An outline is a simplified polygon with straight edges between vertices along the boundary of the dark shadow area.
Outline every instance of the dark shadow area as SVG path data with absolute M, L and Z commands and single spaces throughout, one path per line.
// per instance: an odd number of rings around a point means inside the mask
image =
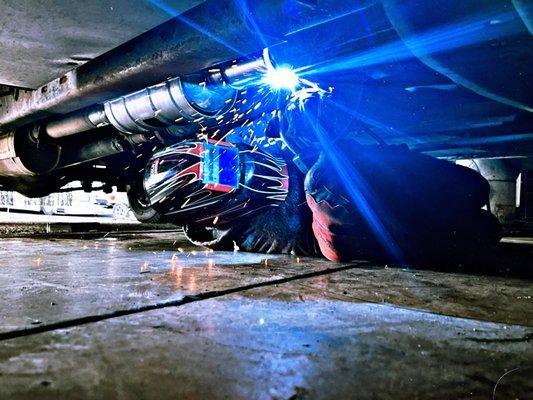
M 395 265 L 395 267 L 408 268 L 441 272 L 495 276 L 509 278 L 513 278 L 533 280 L 533 241 L 529 242 L 525 240 L 521 241 L 517 238 L 515 242 L 502 241 L 492 248 L 479 253 L 473 253 L 466 255 L 466 257 L 460 261 L 443 260 L 442 262 L 434 262 L 430 264 L 404 265 Z

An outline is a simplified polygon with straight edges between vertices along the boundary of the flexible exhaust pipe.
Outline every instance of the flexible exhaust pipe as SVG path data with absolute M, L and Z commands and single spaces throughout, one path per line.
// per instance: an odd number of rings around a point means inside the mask
M 179 135 L 179 126 L 212 121 L 232 109 L 236 100 L 238 91 L 250 85 L 257 84 L 266 72 L 274 68 L 267 48 L 259 57 L 234 62 L 211 68 L 198 74 L 187 77 L 177 77 L 106 102 L 71 113 L 46 123 L 45 130 L 51 138 L 61 138 L 110 124 L 123 133 L 145 133 L 176 126 Z

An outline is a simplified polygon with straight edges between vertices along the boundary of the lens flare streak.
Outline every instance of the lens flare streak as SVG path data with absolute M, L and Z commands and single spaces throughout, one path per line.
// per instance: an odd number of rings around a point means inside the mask
M 324 61 L 313 65 L 299 68 L 295 71 L 301 76 L 310 76 L 330 73 L 372 66 L 384 63 L 401 61 L 412 58 L 418 54 L 433 54 L 456 49 L 512 35 L 519 32 L 522 25 L 514 22 L 520 17 L 512 11 L 504 14 L 479 16 L 475 21 L 458 23 L 447 27 L 441 27 L 391 43 L 357 54 L 337 59 Z
M 376 237 L 392 258 L 401 262 L 405 259 L 401 251 L 381 221 L 385 218 L 379 216 L 379 200 L 372 193 L 370 189 L 359 174 L 339 153 L 334 144 L 330 141 L 320 125 L 314 121 L 309 115 L 305 115 L 310 125 L 313 129 L 325 154 L 330 161 L 334 170 L 339 177 L 341 181 L 346 183 L 345 187 L 351 200 L 361 213 L 376 236 Z
M 158 8 L 165 12 L 170 16 L 182 22 L 201 33 L 210 38 L 241 56 L 244 56 L 243 52 L 234 46 L 211 32 L 206 28 L 185 17 L 181 12 L 176 10 L 171 6 L 167 4 L 161 0 L 147 0 L 152 4 Z

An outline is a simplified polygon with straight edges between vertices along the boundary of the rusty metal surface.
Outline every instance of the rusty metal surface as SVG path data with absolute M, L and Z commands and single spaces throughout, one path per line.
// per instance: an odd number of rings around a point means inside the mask
M 73 0 L 69 1 L 59 0 L 3 0 L 0 5 L 0 84 L 34 89 L 102 54 L 169 19 L 168 13 L 150 2 L 143 0 Z M 202 2 L 202 0 L 170 0 L 165 3 L 180 13 Z

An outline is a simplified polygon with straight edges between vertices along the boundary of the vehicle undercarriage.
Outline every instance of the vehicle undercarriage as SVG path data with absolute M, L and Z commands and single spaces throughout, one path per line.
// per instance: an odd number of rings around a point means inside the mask
M 263 78 L 271 71 L 287 67 L 297 75 L 301 86 L 334 92 L 339 75 L 351 95 L 340 100 L 341 110 L 351 116 L 345 133 L 361 143 L 407 144 L 411 149 L 447 159 L 499 159 L 506 169 L 527 170 L 533 152 L 531 71 L 533 67 L 531 6 L 522 1 L 449 1 L 445 2 L 384 0 L 380 1 L 192 1 L 175 5 L 154 0 L 146 3 L 145 20 L 136 12 L 127 13 L 126 2 L 119 2 L 102 15 L 100 2 L 75 2 L 68 8 L 76 9 L 74 18 L 55 1 L 44 9 L 36 3 L 34 12 L 43 13 L 43 22 L 28 28 L 8 22 L 21 13 L 16 1 L 3 4 L 0 74 L 0 182 L 4 190 L 15 190 L 29 196 L 43 196 L 59 190 L 72 181 L 81 181 L 84 191 L 97 187 L 127 189 L 134 212 L 140 220 L 149 221 L 154 217 L 142 191 L 142 172 L 154 152 L 185 140 L 224 140 L 233 129 L 247 127 L 267 115 L 275 116 L 286 104 L 287 93 L 274 88 Z M 304 147 L 295 151 L 295 157 L 306 157 Z M 116 18 L 123 18 L 123 27 L 116 27 Z M 76 35 L 68 36 L 76 23 Z M 62 26 L 64 31 L 54 32 L 56 26 Z

